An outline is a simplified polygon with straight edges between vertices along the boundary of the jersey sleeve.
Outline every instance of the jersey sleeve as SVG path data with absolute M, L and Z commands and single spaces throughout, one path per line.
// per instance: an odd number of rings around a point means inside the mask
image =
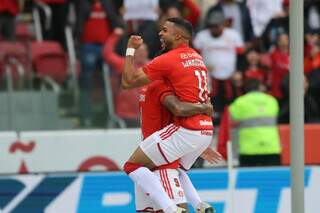
M 150 80 L 153 81 L 158 80 L 162 80 L 164 76 L 166 76 L 168 73 L 168 69 L 169 65 L 167 61 L 165 60 L 166 58 L 162 55 L 155 58 L 150 62 L 142 67 L 143 70 Z
M 163 93 L 162 93 L 160 97 L 160 101 L 162 105 L 163 104 L 166 97 L 170 95 L 174 95 L 175 94 L 171 91 L 167 91 Z
M 163 104 L 165 97 L 169 95 L 174 95 L 173 91 L 172 90 L 167 84 L 163 83 L 164 84 L 158 85 L 157 90 L 158 96 L 161 104 Z

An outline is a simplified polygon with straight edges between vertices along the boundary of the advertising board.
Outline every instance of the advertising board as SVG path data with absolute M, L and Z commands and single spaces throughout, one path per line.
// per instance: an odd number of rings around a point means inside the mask
M 104 130 L 54 131 L 22 132 L 19 138 L 15 137 L 9 137 L 9 135 L 2 140 L 0 144 L 0 162 L 6 162 L 0 164 L 0 174 L 51 172 L 58 172 L 95 171 L 117 170 L 121 169 L 123 164 L 134 150 L 140 140 L 140 131 L 137 129 L 127 129 L 123 130 Z
M 40 212 L 49 213 L 106 213 L 128 213 L 135 212 L 134 205 L 134 194 L 133 185 L 130 179 L 122 172 L 95 172 L 97 173 L 77 174 L 41 175 L 27 175 L 5 176 L 0 177 L 0 213 L 36 213 Z M 230 193 L 227 170 L 223 169 L 199 170 L 194 170 L 189 172 L 191 180 L 197 189 L 202 199 L 214 204 L 218 213 L 231 213 L 231 205 L 234 204 L 234 212 L 253 213 L 291 213 L 290 200 L 290 171 L 288 167 L 269 168 L 241 169 L 235 170 L 233 192 L 234 193 Z M 320 167 L 309 167 L 305 169 L 305 199 L 306 213 L 318 213 L 320 208 Z

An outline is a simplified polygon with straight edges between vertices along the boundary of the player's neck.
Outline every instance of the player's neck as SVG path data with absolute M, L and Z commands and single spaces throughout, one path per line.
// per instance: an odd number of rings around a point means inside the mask
M 188 46 L 189 44 L 189 42 L 184 40 L 183 41 L 179 41 L 173 44 L 173 48 L 171 49 L 175 49 L 183 45 L 184 45 Z

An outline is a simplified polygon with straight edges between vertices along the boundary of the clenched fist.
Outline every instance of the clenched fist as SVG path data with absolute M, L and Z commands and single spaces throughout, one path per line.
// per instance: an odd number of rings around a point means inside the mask
M 136 49 L 140 47 L 142 45 L 143 41 L 143 38 L 142 40 L 141 36 L 132 35 L 132 37 L 131 35 L 128 41 L 127 48 L 132 48 Z

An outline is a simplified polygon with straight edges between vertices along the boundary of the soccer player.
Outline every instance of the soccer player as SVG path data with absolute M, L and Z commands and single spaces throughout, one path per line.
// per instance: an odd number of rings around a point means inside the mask
M 131 36 L 128 41 L 126 54 L 125 67 L 122 77 L 122 84 L 123 88 L 132 88 L 142 86 L 156 80 L 165 80 L 172 88 L 174 93 L 180 101 L 195 103 L 204 103 L 208 101 L 207 78 L 207 69 L 200 55 L 193 49 L 189 47 L 189 43 L 192 38 L 192 25 L 188 22 L 179 18 L 170 18 L 164 24 L 159 34 L 163 50 L 167 52 L 155 58 L 151 62 L 139 69 L 135 68 L 133 59 L 134 51 L 144 42 L 140 36 Z M 156 132 L 141 142 L 139 146 L 124 165 L 124 170 L 135 183 L 140 186 L 143 191 L 167 213 L 186 212 L 184 209 L 177 207 L 173 201 L 167 195 L 156 176 L 149 170 L 171 162 L 180 158 L 180 167 L 188 170 L 204 150 L 208 147 L 211 142 L 213 131 L 212 120 L 210 116 L 199 114 L 188 117 L 175 117 L 173 126 L 172 124 Z
M 173 93 L 169 86 L 162 80 L 157 80 L 142 88 L 139 100 L 141 115 L 141 128 L 144 138 L 146 138 L 156 131 L 161 129 L 171 123 L 172 123 L 172 114 L 166 109 L 168 109 L 176 116 L 184 117 L 202 113 L 212 115 L 212 104 L 196 104 L 180 102 L 173 94 Z M 154 173 L 159 177 L 165 190 L 169 196 L 175 203 L 184 208 L 186 208 L 186 198 L 193 206 L 196 212 L 205 212 L 210 210 L 214 211 L 213 207 L 206 203 L 202 202 L 199 196 L 186 173 L 182 170 L 176 170 L 179 166 L 179 161 L 177 160 L 173 162 L 162 166 L 155 169 Z M 137 212 L 150 212 L 154 211 L 158 212 L 159 209 L 139 187 L 135 187 L 136 206 Z M 221 160 L 221 155 L 210 148 L 209 148 L 200 156 L 204 159 L 207 160 L 211 163 Z

